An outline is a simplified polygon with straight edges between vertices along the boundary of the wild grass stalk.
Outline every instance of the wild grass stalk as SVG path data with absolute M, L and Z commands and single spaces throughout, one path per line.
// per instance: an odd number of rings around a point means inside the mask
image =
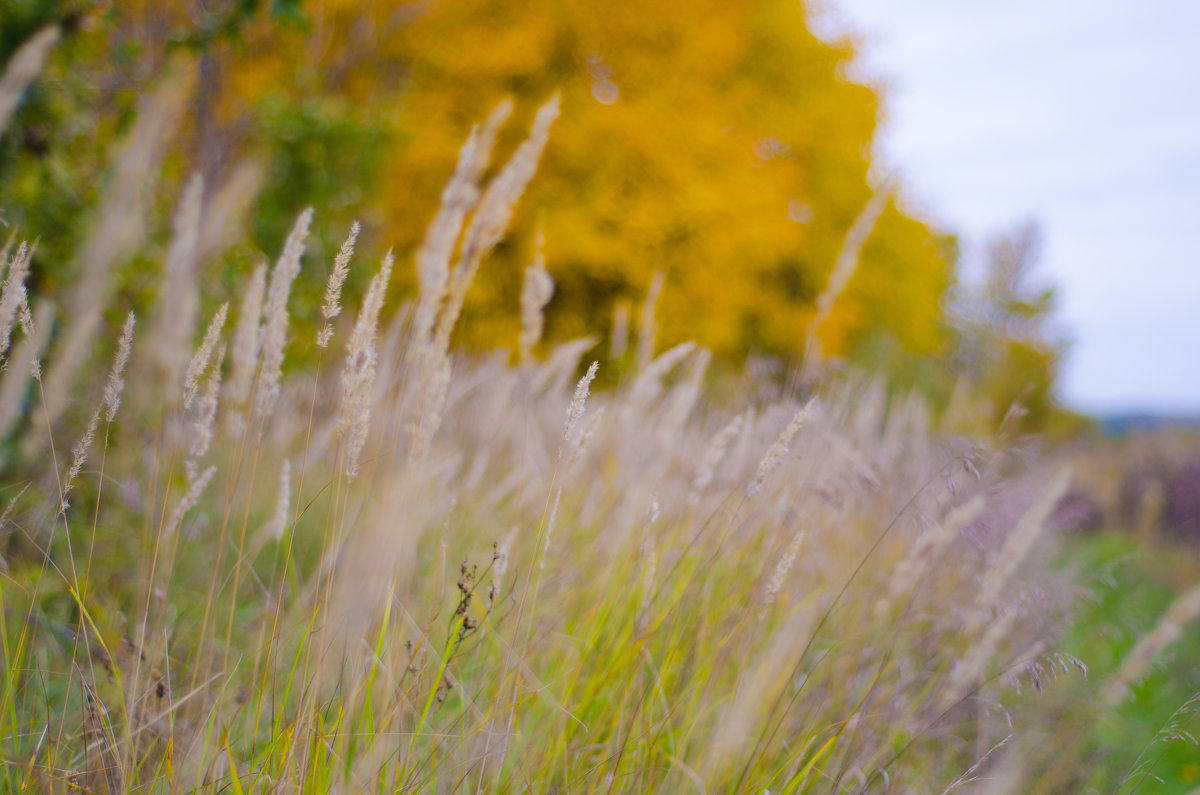
M 99 212 L 86 233 L 77 260 L 79 271 L 62 301 L 65 326 L 51 356 L 45 378 L 47 410 L 51 423 L 55 423 L 72 403 L 76 376 L 85 362 L 102 321 L 102 314 L 111 294 L 113 268 L 140 247 L 145 231 L 145 205 L 170 133 L 179 119 L 189 92 L 191 73 L 185 69 L 165 78 L 144 100 L 134 125 L 121 144 L 115 158 L 113 173 Z M 46 438 L 36 434 L 33 438 L 33 451 Z
M 340 300 L 342 288 L 349 273 L 349 264 L 354 252 L 354 247 L 361 229 L 360 225 L 356 220 L 352 225 L 348 236 L 335 259 L 328 280 L 322 308 L 323 328 L 318 332 L 317 343 L 320 348 L 327 348 L 332 338 L 333 330 L 331 323 L 341 312 Z
M 60 37 L 61 31 L 57 25 L 49 25 L 42 28 L 22 44 L 5 66 L 3 75 L 0 79 L 0 131 L 3 131 L 26 89 L 41 71 L 50 52 Z
M 811 792 L 889 786 L 921 791 L 981 776 L 999 755 L 984 701 L 1008 697 L 1003 673 L 1038 671 L 1059 605 L 1021 597 L 1054 577 L 1040 562 L 1064 479 L 1013 476 L 1014 460 L 942 428 L 919 400 L 851 380 L 821 382 L 815 396 L 773 388 L 734 405 L 709 398 L 709 353 L 686 343 L 654 356 L 659 276 L 640 315 L 636 376 L 609 390 L 594 389 L 599 364 L 580 366 L 595 340 L 572 341 L 535 356 L 552 289 L 540 245 L 519 304 L 518 367 L 504 355 L 457 354 L 449 344 L 471 279 L 503 235 L 543 152 L 560 105 L 555 98 L 538 110 L 527 137 L 484 185 L 497 135 L 512 106 L 503 104 L 469 136 L 422 245 L 413 255 L 419 289 L 408 321 L 385 323 L 390 278 L 408 257 L 384 256 L 345 339 L 332 335 L 358 230 L 354 227 L 333 264 L 323 305 L 307 317 L 290 301 L 314 211 L 301 212 L 271 273 L 259 265 L 244 283 L 225 368 L 227 304 L 221 305 L 195 348 L 187 321 L 171 331 L 192 350 L 166 380 L 129 378 L 127 408 L 115 422 L 133 323 L 127 325 L 110 374 L 79 372 L 106 395 L 95 415 L 54 414 L 36 377 L 37 412 L 6 427 L 41 438 L 31 459 L 5 458 L 6 483 L 20 484 L 0 523 L 18 541 L 7 548 L 0 681 L 1 790 L 84 782 L 99 791 L 427 791 L 438 790 Z M 199 306 L 183 264 L 205 255 L 198 182 L 181 198 L 161 306 Z M 21 266 L 9 269 L 0 318 L 30 315 Z M 285 360 L 292 329 L 317 332 L 319 364 Z M 95 422 L 65 476 L 57 463 L 56 438 Z M 54 526 L 86 511 L 93 525 L 87 554 Z M 39 347 L 22 338 L 9 364 L 32 368 Z M 105 420 L 99 477 L 83 463 Z M 47 304 L 33 301 L 30 339 L 51 322 Z M 112 263 L 105 258 L 87 278 L 108 285 Z M 146 426 L 126 410 L 160 405 Z M 3 401 L 19 400 L 23 388 L 3 383 Z M 68 490 L 81 508 L 59 511 Z
M 204 182 L 200 174 L 194 174 L 187 183 L 180 198 L 173 221 L 172 237 L 165 264 L 165 273 L 152 333 L 149 337 L 153 342 L 155 356 L 165 390 L 177 389 L 181 369 L 188 360 L 198 312 L 198 291 L 196 287 L 203 205 Z
M 263 324 L 259 336 L 259 374 L 255 388 L 254 419 L 263 424 L 270 417 L 280 394 L 280 382 L 289 320 L 288 301 L 293 282 L 300 273 L 301 258 L 311 223 L 313 211 L 309 207 L 298 217 L 286 241 L 282 252 L 270 276 L 263 308 Z
M 544 325 L 543 318 L 543 311 L 552 298 L 554 290 L 554 281 L 545 268 L 544 245 L 544 232 L 539 229 L 534 262 L 525 269 L 523 286 L 520 301 L 521 328 L 518 342 L 520 361 L 524 363 L 532 360 L 533 348 L 541 339 Z

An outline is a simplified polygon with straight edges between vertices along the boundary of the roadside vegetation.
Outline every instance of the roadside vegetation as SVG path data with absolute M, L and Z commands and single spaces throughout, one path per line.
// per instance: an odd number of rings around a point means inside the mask
M 1189 760 L 1195 644 L 1178 638 L 1200 611 L 1197 590 L 1119 566 L 1128 542 L 1067 533 L 1063 509 L 1089 462 L 1055 454 L 1025 432 L 1024 416 L 963 391 L 934 402 L 914 384 L 831 361 L 812 345 L 802 366 L 781 373 L 754 360 L 737 368 L 665 327 L 655 280 L 626 319 L 600 336 L 544 341 L 554 282 L 545 226 L 530 235 L 528 263 L 511 289 L 512 346 L 462 350 L 454 345 L 476 277 L 504 245 L 564 110 L 557 94 L 522 112 L 504 100 L 469 130 L 412 250 L 371 250 L 349 222 L 340 247 L 312 250 L 320 208 L 297 210 L 272 258 L 212 286 L 198 275 L 247 203 L 237 191 L 207 193 L 203 174 L 179 181 L 163 231 L 144 220 L 184 78 L 169 72 L 144 99 L 78 238 L 71 281 L 41 278 L 38 239 L 8 237 L 0 299 L 0 790 L 63 792 L 716 792 L 1137 791 L 1157 780 L 1183 789 L 1200 772 Z M 857 207 L 807 321 L 813 339 L 837 303 L 890 199 L 882 190 Z M 10 59 L 0 86 L 0 125 L 36 75 L 58 35 L 49 27 Z M 164 238 L 158 264 L 122 281 L 113 276 L 155 236 Z

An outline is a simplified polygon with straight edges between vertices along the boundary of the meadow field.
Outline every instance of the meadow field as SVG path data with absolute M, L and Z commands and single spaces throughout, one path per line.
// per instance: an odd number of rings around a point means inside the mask
M 1069 517 L 1070 495 L 1112 493 L 1114 478 L 1092 447 L 1070 448 L 1022 431 L 1016 410 L 999 420 L 965 393 L 943 406 L 881 372 L 823 365 L 812 350 L 804 367 L 714 367 L 709 349 L 690 341 L 666 347 L 656 284 L 622 326 L 564 342 L 542 340 L 554 283 L 539 239 L 509 308 L 518 344 L 489 351 L 452 345 L 476 276 L 506 237 L 563 110 L 554 95 L 513 123 L 505 101 L 471 129 L 440 192 L 427 196 L 432 219 L 414 250 L 369 250 L 349 225 L 341 249 L 319 257 L 308 244 L 317 209 L 298 208 L 273 259 L 207 293 L 195 271 L 225 233 L 197 175 L 176 193 L 159 269 L 125 292 L 107 286 L 141 223 L 134 200 L 162 165 L 144 154 L 171 92 L 162 88 L 120 147 L 79 245 L 80 271 L 63 283 L 30 277 L 41 241 L 12 232 L 4 245 L 0 323 L 0 792 L 533 792 L 1188 792 L 1200 779 L 1192 735 L 1200 644 L 1186 629 L 1200 613 L 1188 539 L 1159 539 L 1149 515 L 1139 536 L 1112 513 L 1085 530 Z M 0 125 L 32 78 L 46 39 L 11 60 L 0 86 Z M 882 205 L 870 200 L 846 235 L 833 270 L 848 279 Z M 834 276 L 815 303 L 827 307 L 839 298 Z

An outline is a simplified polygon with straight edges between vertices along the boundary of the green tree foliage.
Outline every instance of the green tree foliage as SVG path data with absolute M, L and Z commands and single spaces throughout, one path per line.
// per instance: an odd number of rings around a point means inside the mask
M 107 104 L 102 91 L 97 91 L 91 69 L 72 70 L 71 63 L 94 64 L 101 51 L 109 49 L 85 29 L 94 16 L 85 15 L 82 4 L 52 0 L 0 0 L 0 63 L 7 63 L 17 49 L 45 25 L 59 25 L 63 34 L 52 59 L 40 79 L 29 86 L 0 140 L 0 217 L 8 230 L 20 229 L 23 235 L 39 239 L 39 268 L 34 269 L 34 281 L 58 282 L 66 275 L 61 267 L 45 267 L 45 263 L 68 261 L 77 241 L 78 220 L 95 197 L 94 187 L 102 174 L 106 144 L 112 138 L 112 121 L 126 113 L 130 106 L 99 108 Z
M 985 279 L 976 289 L 963 289 L 957 302 L 956 370 L 964 376 L 973 392 L 991 404 L 992 420 L 998 424 L 1009 414 L 1020 429 L 1064 432 L 1078 428 L 1081 419 L 1060 406 L 1054 389 L 1067 343 L 1052 322 L 1057 299 L 1054 288 L 1036 282 L 1035 269 L 1040 250 L 1041 232 L 1035 223 L 1028 222 L 996 237 L 987 248 Z

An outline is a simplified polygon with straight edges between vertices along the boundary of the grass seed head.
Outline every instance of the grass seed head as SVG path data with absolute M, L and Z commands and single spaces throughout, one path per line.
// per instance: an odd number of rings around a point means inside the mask
M 279 396 L 285 345 L 287 340 L 288 318 L 288 301 L 292 285 L 300 271 L 301 261 L 313 214 L 312 208 L 307 208 L 298 216 L 269 280 L 263 314 L 264 318 L 261 331 L 259 380 L 255 395 L 254 417 L 259 421 L 265 421 L 272 413 Z
M 261 341 L 260 328 L 267 281 L 267 265 L 261 262 L 255 269 L 244 294 L 234 335 L 232 353 L 232 370 L 228 388 L 231 403 L 240 409 L 245 408 L 250 397 L 258 364 Z M 238 418 L 235 423 L 243 419 L 241 412 L 233 412 L 229 416 Z
M 25 281 L 28 276 L 32 251 L 26 242 L 22 242 L 19 247 L 17 253 L 8 264 L 8 270 L 0 296 L 0 361 L 2 361 L 9 348 L 12 331 L 18 320 L 22 306 L 27 304 Z
M 784 461 L 789 451 L 792 440 L 804 423 L 812 405 L 811 401 L 796 413 L 780 435 L 767 451 L 760 463 L 753 479 L 747 488 L 746 495 L 747 499 L 751 499 L 760 493 L 768 478 Z
M 360 225 L 356 220 L 352 225 L 348 236 L 335 259 L 327 283 L 322 309 L 322 316 L 325 322 L 317 337 L 317 345 L 322 348 L 328 347 L 333 335 L 331 321 L 341 313 L 340 299 L 341 291 L 349 271 L 349 265 L 360 230 Z
M 131 311 L 127 315 L 119 341 L 116 356 L 104 390 L 103 403 L 106 422 L 112 423 L 119 408 L 121 400 L 121 396 L 125 386 L 123 375 L 131 354 L 135 320 L 135 314 Z

